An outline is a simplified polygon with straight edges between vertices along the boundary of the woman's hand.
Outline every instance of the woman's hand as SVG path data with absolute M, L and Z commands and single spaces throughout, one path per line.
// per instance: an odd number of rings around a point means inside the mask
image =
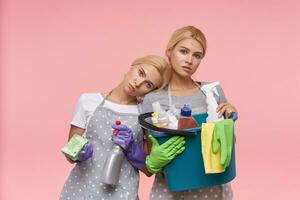
M 154 173 L 159 173 L 162 169 L 163 167 L 169 163 L 178 155 L 182 153 L 185 149 L 185 142 L 184 137 L 180 136 L 174 136 L 169 139 L 164 143 L 160 145 L 157 141 L 153 136 L 149 135 L 149 139 L 151 140 L 152 144 L 152 146 L 150 154 L 146 157 L 146 167 L 149 172 Z
M 86 143 L 88 144 L 85 144 L 83 148 L 80 152 L 78 159 L 79 162 L 85 161 L 92 157 L 93 155 L 93 147 L 91 143 Z
M 222 102 L 222 104 L 221 102 L 217 108 L 216 112 L 217 112 L 219 117 L 222 117 L 220 116 L 224 115 L 226 119 L 230 118 L 230 117 L 232 113 L 236 113 L 237 115 L 237 111 L 235 107 L 229 103 L 227 102 Z
M 114 143 L 118 145 L 124 149 L 126 151 L 134 141 L 133 136 L 132 130 L 125 125 L 124 124 L 116 125 L 115 124 L 111 126 L 114 130 L 118 130 L 118 134 L 114 135 L 113 138 Z
M 116 125 L 114 124 L 112 127 L 113 129 L 118 130 L 118 134 L 114 135 L 113 138 L 114 143 L 118 145 L 123 149 L 127 159 L 130 164 L 134 167 L 139 169 L 143 169 L 145 167 L 145 163 L 146 155 L 142 147 L 138 142 L 133 139 L 133 135 L 132 130 L 125 125 L 124 124 Z
M 72 125 L 71 126 L 69 132 L 68 142 L 75 134 L 82 136 L 85 130 L 85 129 Z M 66 156 L 65 156 L 68 162 L 72 164 L 77 163 L 79 162 L 75 161 L 74 161 Z M 90 154 L 90 151 L 89 152 Z
M 77 163 L 81 163 L 79 162 L 85 161 L 92 157 L 93 155 L 93 146 L 89 143 L 85 145 L 84 146 L 80 152 L 77 160 L 75 161 L 70 158 L 69 157 L 65 155 L 66 158 L 68 162 L 72 164 Z

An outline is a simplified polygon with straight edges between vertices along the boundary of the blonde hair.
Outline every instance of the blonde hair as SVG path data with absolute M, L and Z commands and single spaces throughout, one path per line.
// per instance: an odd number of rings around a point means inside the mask
M 205 36 L 202 31 L 193 26 L 187 26 L 176 30 L 172 35 L 167 45 L 167 51 L 172 50 L 178 43 L 184 39 L 194 39 L 199 42 L 203 49 L 203 56 L 205 55 L 207 47 L 207 42 Z
M 133 66 L 141 64 L 148 64 L 156 68 L 159 72 L 163 80 L 161 86 L 156 90 L 158 90 L 162 89 L 166 87 L 170 80 L 171 73 L 171 69 L 167 61 L 163 58 L 159 56 L 155 55 L 148 55 L 143 57 L 135 59 L 131 65 Z

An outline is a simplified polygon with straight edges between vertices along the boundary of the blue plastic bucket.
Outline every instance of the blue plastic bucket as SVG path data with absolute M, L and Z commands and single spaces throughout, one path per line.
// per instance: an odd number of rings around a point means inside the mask
M 230 165 L 225 170 L 223 173 L 211 174 L 205 174 L 205 172 L 201 148 L 201 124 L 206 122 L 207 113 L 203 113 L 201 114 L 193 115 L 194 118 L 200 126 L 200 127 L 189 129 L 187 130 L 194 132 L 194 136 L 185 136 L 185 150 L 182 154 L 178 155 L 175 159 L 164 168 L 164 174 L 170 191 L 173 192 L 181 191 L 185 190 L 203 188 L 217 185 L 224 184 L 231 181 L 235 178 L 236 174 L 235 161 L 235 149 L 233 144 L 231 161 Z M 148 129 L 148 133 L 155 137 L 160 144 L 162 144 L 175 134 L 168 134 Z M 182 135 L 181 131 L 178 131 L 179 135 Z

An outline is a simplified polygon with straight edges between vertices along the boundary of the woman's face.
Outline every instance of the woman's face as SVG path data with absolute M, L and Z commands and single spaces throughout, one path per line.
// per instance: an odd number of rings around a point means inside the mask
M 125 76 L 124 82 L 125 92 L 131 96 L 139 97 L 137 96 L 143 96 L 149 92 L 155 89 L 160 87 L 162 83 L 162 78 L 159 72 L 156 68 L 149 64 L 141 64 L 133 66 L 132 66 Z
M 172 50 L 167 51 L 167 55 L 169 59 L 172 66 L 173 72 L 174 72 L 180 76 L 185 77 L 190 77 L 197 69 L 199 65 L 204 54 L 203 52 L 204 52 L 202 47 L 199 42 L 193 39 L 184 39 L 179 42 Z

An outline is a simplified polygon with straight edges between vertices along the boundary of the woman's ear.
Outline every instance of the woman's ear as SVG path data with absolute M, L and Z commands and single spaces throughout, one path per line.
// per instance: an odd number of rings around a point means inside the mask
M 171 54 L 171 49 L 167 49 L 169 50 L 166 50 L 166 55 L 168 59 L 170 58 Z

